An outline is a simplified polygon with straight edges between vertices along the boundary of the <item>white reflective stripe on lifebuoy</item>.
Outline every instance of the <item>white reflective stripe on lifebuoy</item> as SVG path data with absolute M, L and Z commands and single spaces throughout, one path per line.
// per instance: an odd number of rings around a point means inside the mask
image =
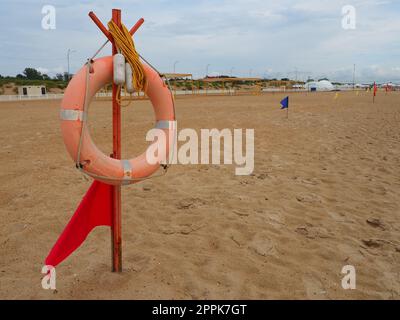
M 75 121 L 80 120 L 78 121 L 83 121 L 84 115 L 83 111 L 75 110 L 70 110 L 64 109 L 60 111 L 60 119 L 62 120 L 71 121 Z
M 122 160 L 122 163 L 124 172 L 124 176 L 123 180 L 128 180 L 128 183 L 132 178 L 132 170 L 133 170 L 129 160 Z
M 158 129 L 174 129 L 176 121 L 162 120 L 157 122 L 155 128 Z

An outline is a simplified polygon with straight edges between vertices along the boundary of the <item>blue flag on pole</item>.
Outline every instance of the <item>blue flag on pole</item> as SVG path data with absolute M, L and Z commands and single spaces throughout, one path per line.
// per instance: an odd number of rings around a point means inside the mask
M 289 107 L 289 96 L 285 98 L 280 102 L 281 104 L 281 109 L 288 109 Z

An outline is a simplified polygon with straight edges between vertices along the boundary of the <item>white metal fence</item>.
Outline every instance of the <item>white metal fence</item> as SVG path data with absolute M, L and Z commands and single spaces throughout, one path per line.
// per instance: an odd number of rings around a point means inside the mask
M 17 95 L 0 95 L 0 102 L 12 101 L 16 101 L 35 100 L 53 100 L 62 99 L 64 95 L 62 94 L 48 94 L 44 95 L 33 96 Z
M 33 96 L 15 95 L 0 95 L 0 102 L 15 101 L 45 100 L 61 100 L 64 96 L 64 94 L 48 94 L 44 95 Z M 234 95 L 240 93 L 244 93 L 247 91 L 238 91 L 233 89 L 217 90 L 212 89 L 208 90 L 203 89 L 201 90 L 171 90 L 176 95 L 219 95 L 217 94 Z M 263 88 L 261 92 L 305 92 L 308 90 L 302 89 L 289 89 L 283 90 L 280 88 Z M 96 98 L 111 98 L 113 93 L 109 92 L 101 92 L 96 94 Z M 341 92 L 342 91 L 354 90 L 347 88 L 340 88 Z M 143 97 L 144 93 L 140 91 L 139 96 Z M 135 92 L 134 97 L 138 96 Z M 123 96 L 128 97 L 128 94 Z M 248 92 L 251 93 L 251 91 Z
M 63 98 L 65 94 L 48 94 L 44 95 L 33 96 L 17 95 L 0 95 L 0 102 L 15 101 L 43 100 L 59 100 Z M 235 90 L 230 90 L 198 90 L 194 91 L 188 90 L 173 90 L 174 95 L 188 95 L 199 94 L 203 95 L 210 94 L 235 94 Z M 111 98 L 113 93 L 109 92 L 101 92 L 96 94 L 96 98 Z M 138 96 L 143 97 L 144 93 L 140 91 L 139 96 L 136 92 L 133 96 L 136 97 Z M 122 95 L 127 97 L 129 95 Z

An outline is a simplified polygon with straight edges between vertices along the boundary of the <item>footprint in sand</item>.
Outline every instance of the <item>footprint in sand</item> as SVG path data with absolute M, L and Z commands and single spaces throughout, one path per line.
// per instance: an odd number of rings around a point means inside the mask
M 363 239 L 362 242 L 364 245 L 370 248 L 378 248 L 382 247 L 383 244 L 381 240 L 377 239 Z
M 319 238 L 323 239 L 330 238 L 334 237 L 334 234 L 326 229 L 322 227 L 319 227 L 310 225 L 308 226 L 301 226 L 295 229 L 295 232 L 308 238 L 311 239 Z
M 317 278 L 313 277 L 309 275 L 305 275 L 303 278 L 303 282 L 307 298 L 310 299 L 319 299 L 317 300 L 323 299 L 327 299 L 327 292 L 324 287 L 321 281 Z
M 321 203 L 322 201 L 318 195 L 311 193 L 309 194 L 301 194 L 296 197 L 297 201 L 304 203 Z
M 385 232 L 386 228 L 386 227 L 384 223 L 378 218 L 371 218 L 366 220 L 367 224 L 375 228 L 378 228 Z
M 128 267 L 127 265 L 128 270 L 131 270 L 137 272 L 141 272 L 145 270 L 150 268 L 151 262 L 151 261 L 150 257 L 145 255 L 139 254 L 131 254 L 133 255 L 129 255 L 125 258 L 128 263 Z
M 262 173 L 256 176 L 258 178 L 256 179 L 263 180 L 264 180 L 270 177 L 268 175 L 267 173 Z
M 319 181 L 315 178 L 311 178 L 307 179 L 300 179 L 300 181 L 302 184 L 313 185 L 314 185 L 314 186 L 319 184 Z
M 238 210 L 233 210 L 233 213 L 238 216 L 241 217 L 247 217 L 251 214 L 248 212 L 240 211 Z
M 250 242 L 248 248 L 254 253 L 260 256 L 265 257 L 275 255 L 277 254 L 276 248 L 274 243 L 266 234 L 260 233 L 255 235 L 254 239 Z
M 253 237 L 253 233 L 245 228 L 241 228 L 243 229 L 234 229 L 230 231 L 230 239 L 239 247 L 243 247 L 251 241 Z
M 191 209 L 205 205 L 206 203 L 205 201 L 199 198 L 187 198 L 189 199 L 184 199 L 178 202 L 178 204 L 176 205 L 178 209 L 183 210 Z
M 345 217 L 346 215 L 342 213 L 339 212 L 339 213 L 331 211 L 326 211 L 327 215 L 329 215 L 334 221 L 339 222 L 345 222 Z
M 185 224 L 180 224 L 161 229 L 161 232 L 166 235 L 172 235 L 176 234 L 185 235 L 190 235 L 190 234 L 199 230 L 204 227 L 204 225 L 198 224 L 193 224 L 187 223 Z
M 276 254 L 275 246 L 271 242 L 266 240 L 253 240 L 249 246 L 249 249 L 259 256 L 265 257 L 273 255 L 277 255 Z

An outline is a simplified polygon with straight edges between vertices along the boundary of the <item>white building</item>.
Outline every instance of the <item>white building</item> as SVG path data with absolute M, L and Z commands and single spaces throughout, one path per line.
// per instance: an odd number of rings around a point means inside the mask
M 40 96 L 48 94 L 45 86 L 18 86 L 18 95 L 23 96 Z
M 316 81 L 306 83 L 305 86 L 305 88 L 309 91 L 331 91 L 335 90 L 335 88 L 332 83 L 326 80 L 321 80 L 323 81 L 314 82 Z

